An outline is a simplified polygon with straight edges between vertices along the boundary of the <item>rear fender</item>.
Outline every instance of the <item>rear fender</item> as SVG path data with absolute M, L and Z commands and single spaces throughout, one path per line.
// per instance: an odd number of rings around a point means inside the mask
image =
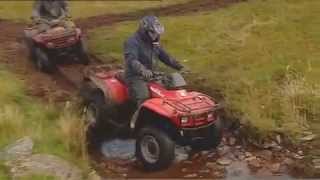
M 109 93 L 107 89 L 106 90 L 105 85 L 103 81 L 104 80 L 102 80 L 98 78 L 92 77 L 87 78 L 93 83 L 91 84 L 95 84 L 93 85 L 97 87 L 96 88 L 102 91 L 105 98 L 105 100 L 107 100 L 106 98 L 110 97 L 109 96 Z
M 160 98 L 151 98 L 153 99 L 146 100 L 139 108 L 134 114 L 131 120 L 130 124 L 130 128 L 133 129 L 137 128 L 137 124 L 144 119 L 144 113 L 145 111 L 149 111 L 162 117 L 166 119 L 176 126 L 179 126 L 178 119 L 177 121 L 177 116 L 176 112 L 172 109 L 164 105 L 163 100 Z

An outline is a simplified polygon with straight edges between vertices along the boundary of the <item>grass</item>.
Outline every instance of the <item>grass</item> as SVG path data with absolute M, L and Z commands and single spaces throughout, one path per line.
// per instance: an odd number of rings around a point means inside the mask
M 162 39 L 162 44 L 174 55 L 194 72 L 207 80 L 199 83 L 197 77 L 188 79 L 200 89 L 205 89 L 207 93 L 214 95 L 217 90 L 223 93 L 227 105 L 228 113 L 242 122 L 250 124 L 263 136 L 274 131 L 285 133 L 293 137 L 298 137 L 302 131 L 310 128 L 320 135 L 320 114 L 316 111 L 320 104 L 320 86 L 319 82 L 320 72 L 320 20 L 318 16 L 320 1 L 312 0 L 308 1 L 290 0 L 250 0 L 231 7 L 215 11 L 180 17 L 169 17 L 161 19 L 166 27 L 166 32 Z M 90 49 L 98 55 L 107 58 L 111 56 L 117 59 L 119 63 L 123 63 L 122 46 L 123 41 L 137 29 L 137 22 L 125 22 L 111 27 L 103 27 L 91 31 Z
M 0 65 L 0 100 L 1 104 L 0 109 L 0 149 L 16 140 L 25 136 L 30 136 L 35 142 L 34 153 L 43 153 L 55 155 L 67 160 L 86 171 L 88 169 L 88 165 L 85 146 L 84 127 L 78 113 L 70 107 L 59 107 L 41 102 L 29 96 L 25 95 L 25 87 L 24 82 L 19 80 L 12 74 L 3 69 L 5 68 Z M 0 164 L 0 180 L 7 176 L 6 169 Z
M 82 18 L 104 14 L 123 13 L 140 10 L 146 8 L 165 6 L 174 4 L 181 3 L 188 1 L 189 0 L 172 0 L 150 1 L 117 1 L 91 1 L 74 1 L 70 2 L 70 10 L 72 17 L 77 18 Z M 0 19 L 7 19 L 19 21 L 26 21 L 30 19 L 32 8 L 33 1 L 19 1 L 15 0 L 11 1 L 6 0 L 1 2 L 0 11 Z

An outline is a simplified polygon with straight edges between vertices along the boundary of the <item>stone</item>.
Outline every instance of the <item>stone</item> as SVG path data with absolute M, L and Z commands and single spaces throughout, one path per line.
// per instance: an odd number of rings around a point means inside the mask
M 34 145 L 33 140 L 29 137 L 25 137 L 23 138 L 18 140 L 14 143 L 5 147 L 3 151 L 0 155 L 0 160 L 2 160 L 6 161 L 18 159 L 22 157 L 30 156 L 32 153 L 33 147 Z
M 245 157 L 249 157 L 253 156 L 252 153 L 248 152 L 245 152 Z
M 230 146 L 234 146 L 236 143 L 236 138 L 232 137 L 229 137 L 228 142 L 228 143 Z
M 6 165 L 9 167 L 11 175 L 14 179 L 18 179 L 26 176 L 35 175 L 33 174 L 52 176 L 56 177 L 57 179 L 66 180 L 78 180 L 83 178 L 80 169 L 72 165 L 68 162 L 56 156 L 50 155 L 40 154 L 36 154 L 18 160 L 14 160 L 7 163 Z
M 98 175 L 96 171 L 93 171 L 89 173 L 87 179 L 90 180 L 102 180 L 102 178 Z
M 211 169 L 215 169 L 217 165 L 215 162 L 207 162 L 206 164 L 206 168 L 207 167 Z
M 224 166 L 230 165 L 232 162 L 230 159 L 225 158 L 221 158 L 217 160 L 217 163 Z
M 252 160 L 248 161 L 248 165 L 253 168 L 260 168 L 261 166 L 261 165 L 258 159 L 257 158 L 253 158 L 255 159 L 250 159 Z
M 282 140 L 281 141 L 281 136 L 279 135 L 277 135 L 276 138 L 277 143 L 280 144 L 281 144 Z
M 280 171 L 281 164 L 279 163 L 275 163 L 271 165 L 270 168 L 271 172 L 274 173 L 279 173 Z
M 300 150 L 296 153 L 302 156 L 304 154 L 302 150 Z
M 293 164 L 295 162 L 290 158 L 285 158 L 283 161 L 284 164 L 289 166 Z
M 187 168 L 183 168 L 182 167 L 181 172 L 187 172 L 188 171 Z
M 210 170 L 208 169 L 203 169 L 199 170 L 199 173 L 204 173 L 205 174 L 210 173 Z
M 195 178 L 199 175 L 195 173 L 194 173 L 186 175 L 183 177 L 188 178 Z
M 263 150 L 258 153 L 259 155 L 257 156 L 261 157 L 261 158 L 266 160 L 269 161 L 272 159 L 273 155 L 272 151 L 268 150 Z
M 218 148 L 218 154 L 221 156 L 223 156 L 229 153 L 231 149 L 230 148 L 229 146 L 225 145 L 223 146 Z
M 302 141 L 311 141 L 317 136 L 314 134 L 309 134 L 311 135 L 307 135 L 299 139 Z

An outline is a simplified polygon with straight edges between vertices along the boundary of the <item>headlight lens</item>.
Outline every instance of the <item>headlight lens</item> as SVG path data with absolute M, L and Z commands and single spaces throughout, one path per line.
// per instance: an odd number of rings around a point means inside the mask
M 211 112 L 212 113 L 208 113 L 207 117 L 208 121 L 210 121 L 214 120 L 214 114 Z
M 188 123 L 189 119 L 188 117 L 184 116 L 185 117 L 181 117 L 181 123 L 184 124 Z
M 55 45 L 51 42 L 49 42 L 48 44 L 47 42 L 47 47 L 50 48 L 54 48 Z

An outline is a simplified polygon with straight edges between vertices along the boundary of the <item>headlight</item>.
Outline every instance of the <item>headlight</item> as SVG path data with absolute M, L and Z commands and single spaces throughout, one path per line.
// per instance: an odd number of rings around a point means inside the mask
M 75 41 L 76 39 L 74 37 L 70 37 L 68 40 L 69 43 L 71 43 Z
M 181 117 L 181 123 L 184 124 L 188 123 L 189 119 L 188 117 L 184 116 L 185 117 Z
M 54 43 L 50 42 L 48 44 L 47 42 L 47 47 L 50 48 L 54 48 Z
M 214 120 L 214 114 L 211 112 L 212 113 L 208 113 L 207 117 L 208 121 L 210 121 Z

